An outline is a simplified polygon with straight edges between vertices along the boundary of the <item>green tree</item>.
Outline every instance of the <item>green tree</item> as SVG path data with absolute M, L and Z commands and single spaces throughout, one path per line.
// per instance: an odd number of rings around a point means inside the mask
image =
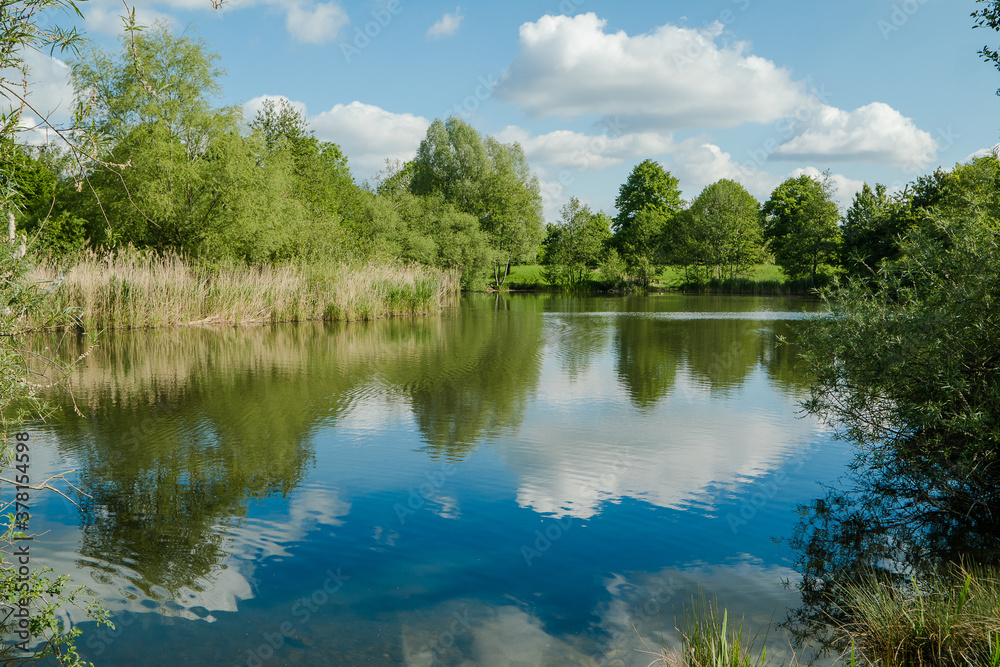
M 905 231 L 906 217 L 904 213 L 907 208 L 905 198 L 899 198 L 888 195 L 885 185 L 877 184 L 874 190 L 866 183 L 861 191 L 856 194 L 850 207 L 845 214 L 842 229 L 841 262 L 850 275 L 873 274 L 885 260 L 897 259 L 899 250 L 898 236 Z
M 546 239 L 546 276 L 550 283 L 569 289 L 574 289 L 580 287 L 591 270 L 599 264 L 607 242 L 610 238 L 610 217 L 603 213 L 593 213 L 588 205 L 583 205 L 576 197 L 572 197 L 561 211 L 561 224 L 549 226 L 548 235 Z
M 308 153 L 314 140 L 313 134 L 308 130 L 308 122 L 304 115 L 296 109 L 285 99 L 268 99 L 263 100 L 261 107 L 250 124 L 250 129 L 261 134 L 269 151 L 273 151 L 289 145 L 295 153 Z
M 677 179 L 664 170 L 657 162 L 648 159 L 633 168 L 626 182 L 621 187 L 615 202 L 618 213 L 614 220 L 614 242 L 635 280 L 644 288 L 649 285 L 661 256 L 661 241 L 664 230 L 683 205 Z
M 288 159 L 294 176 L 293 190 L 296 198 L 306 206 L 310 220 L 333 222 L 355 216 L 361 203 L 361 192 L 353 180 L 346 157 L 338 144 L 319 141 L 308 127 L 307 117 L 285 100 L 276 101 L 267 99 L 250 124 L 250 129 L 262 138 L 271 158 L 282 155 Z
M 715 266 L 721 279 L 728 269 L 730 278 L 745 270 L 757 262 L 761 256 L 763 241 L 760 217 L 760 203 L 741 185 L 732 180 L 724 179 L 706 187 L 690 207 L 695 227 L 695 237 L 699 239 L 703 255 L 701 263 Z
M 237 178 L 241 171 L 252 181 L 245 167 L 256 166 L 252 154 L 236 155 L 241 147 L 238 132 L 240 117 L 236 109 L 214 109 L 210 101 L 219 94 L 222 71 L 217 65 L 218 55 L 211 52 L 203 41 L 192 36 L 175 37 L 163 26 L 124 37 L 117 57 L 95 47 L 70 64 L 78 100 L 91 99 L 96 124 L 114 142 L 109 162 L 128 167 L 99 170 L 91 179 L 109 226 L 104 242 L 133 244 L 195 252 L 223 224 L 218 214 L 237 205 L 236 192 L 252 192 L 251 183 Z
M 440 195 L 460 211 L 475 215 L 487 237 L 492 254 L 493 284 L 498 287 L 504 283 L 513 263 L 531 259 L 542 237 L 541 195 L 537 178 L 532 175 L 522 148 L 517 144 L 504 144 L 491 137 L 486 138 L 464 121 L 453 117 L 444 122 L 436 119 L 430 126 L 413 162 L 410 191 L 419 196 Z
M 764 236 L 777 262 L 790 278 L 799 278 L 809 276 L 813 284 L 824 267 L 835 263 L 838 259 L 839 235 L 837 206 L 832 199 L 832 181 L 828 174 L 821 181 L 806 175 L 790 178 L 777 187 L 763 208 L 764 220 Z
M 615 205 L 619 212 L 614 221 L 614 229 L 616 233 L 625 233 L 640 212 L 646 209 L 653 209 L 668 217 L 680 210 L 684 206 L 678 186 L 680 182 L 655 161 L 647 159 L 633 168 L 626 182 L 621 186 Z
M 522 148 L 518 143 L 504 144 L 489 136 L 486 141 L 487 152 L 490 159 L 491 168 L 486 179 L 487 186 L 483 197 L 485 206 L 480 221 L 494 251 L 494 286 L 501 286 L 505 281 L 514 263 L 535 260 L 534 254 L 542 238 L 542 203 L 539 181 L 531 172 Z
M 394 160 L 386 159 L 384 169 L 379 171 L 373 178 L 373 182 L 365 184 L 366 189 L 380 195 L 392 195 L 410 192 L 413 177 L 414 161 L 405 162 Z
M 37 147 L 19 147 L 14 155 L 18 184 L 20 203 L 15 214 L 17 231 L 22 232 L 29 246 L 42 248 L 49 253 L 64 254 L 81 249 L 92 232 L 90 225 L 66 207 L 67 200 L 76 198 L 72 176 L 60 176 L 70 173 L 71 166 L 68 152 L 49 145 Z
M 163 26 L 125 37 L 117 56 L 93 48 L 72 64 L 78 98 L 92 99 L 97 125 L 111 136 L 110 167 L 97 169 L 89 179 L 99 201 L 82 203 L 83 218 L 104 220 L 105 228 L 91 241 L 115 246 L 129 244 L 161 250 L 169 249 L 207 258 L 236 258 L 252 261 L 272 261 L 293 258 L 326 259 L 343 257 L 351 248 L 342 221 L 345 211 L 358 209 L 360 197 L 339 147 L 317 141 L 305 128 L 305 120 L 290 106 L 267 105 L 251 123 L 251 137 L 241 135 L 242 117 L 238 109 L 213 107 L 223 72 L 216 64 L 218 58 L 201 39 L 190 35 L 174 36 Z
M 996 443 L 1000 438 L 1000 317 L 996 297 L 1000 283 L 1000 234 L 995 219 L 972 207 L 963 215 L 945 217 L 933 213 L 932 225 L 911 230 L 902 242 L 900 259 L 888 262 L 871 281 L 856 281 L 835 292 L 829 302 L 834 317 L 814 321 L 802 339 L 811 371 L 817 377 L 809 409 L 840 426 L 844 435 L 861 446 L 861 451 L 879 460 L 896 454 L 919 459 L 932 466 L 960 466 L 968 470 L 1000 472 Z
M 375 254 L 391 259 L 400 259 L 445 269 L 458 269 L 462 275 L 462 284 L 465 289 L 484 289 L 486 276 L 493 256 L 485 233 L 475 217 L 461 211 L 438 195 L 419 197 L 406 192 L 380 196 L 370 193 L 367 205 L 368 222 L 364 225 L 368 230 L 367 245 Z
M 707 259 L 709 255 L 706 249 L 703 230 L 692 210 L 688 209 L 677 213 L 669 225 L 662 232 L 662 242 L 665 254 L 664 258 L 667 263 L 684 267 L 685 273 L 685 282 L 690 283 L 694 280 L 701 280 L 701 274 L 700 267 L 706 267 L 705 276 L 707 280 Z
M 627 272 L 627 266 L 624 261 L 620 256 L 616 248 L 610 246 L 599 263 L 598 268 L 604 282 L 610 284 L 616 289 L 620 288 L 624 286 Z
M 985 156 L 957 166 L 947 171 L 940 169 L 932 174 L 919 177 L 898 195 L 889 195 L 883 186 L 877 185 L 874 191 L 867 185 L 857 195 L 845 215 L 842 230 L 843 241 L 841 254 L 844 267 L 853 275 L 866 275 L 875 272 L 885 261 L 897 259 L 901 256 L 901 240 L 911 230 L 921 228 L 929 235 L 941 235 L 934 222 L 935 216 L 948 218 L 961 217 L 975 210 L 992 219 L 1000 220 L 1000 162 L 993 156 Z M 942 235 L 941 242 L 947 243 Z

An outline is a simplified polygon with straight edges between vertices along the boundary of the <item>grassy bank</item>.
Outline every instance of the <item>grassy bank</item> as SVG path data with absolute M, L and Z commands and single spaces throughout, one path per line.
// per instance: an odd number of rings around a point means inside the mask
M 657 275 L 651 286 L 652 290 L 669 290 L 674 291 L 756 295 L 810 295 L 814 287 L 809 279 L 789 280 L 780 267 L 769 264 L 761 264 L 750 269 L 746 275 L 730 279 L 715 279 L 698 282 L 689 279 L 682 267 L 666 266 Z M 558 287 L 548 282 L 545 277 L 545 267 L 538 265 L 523 265 L 513 267 L 505 285 L 508 289 L 518 291 L 559 291 Z M 608 290 L 609 285 L 597 270 L 588 277 L 580 291 L 587 292 L 599 292 Z
M 1000 667 L 1000 575 L 994 570 L 978 567 L 953 566 L 920 580 L 888 581 L 885 577 L 873 574 L 838 588 L 838 602 L 829 620 L 832 645 L 842 653 L 837 665 L 856 667 Z M 791 667 L 808 664 L 794 660 L 782 664 L 769 660 L 764 643 L 766 631 L 747 632 L 740 620 L 730 618 L 724 608 L 698 601 L 680 629 L 680 647 L 665 647 L 655 652 L 655 664 L 671 667 L 775 667 L 779 664 Z
M 100 256 L 92 253 L 84 255 L 67 270 L 43 261 L 31 271 L 31 280 L 47 284 L 52 297 L 46 310 L 32 314 L 32 328 L 48 328 L 62 324 L 54 314 L 69 308 L 75 309 L 84 328 L 89 331 L 114 328 L 142 328 L 194 324 L 239 324 L 277 322 L 360 320 L 438 313 L 447 294 L 458 291 L 458 275 L 419 267 L 404 267 L 385 264 L 349 265 L 233 265 L 212 267 L 195 264 L 175 255 L 159 256 L 130 251 Z

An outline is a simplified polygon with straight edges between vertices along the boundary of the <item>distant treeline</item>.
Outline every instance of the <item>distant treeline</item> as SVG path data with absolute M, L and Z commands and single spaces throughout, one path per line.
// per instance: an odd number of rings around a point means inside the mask
M 583 287 L 593 270 L 599 270 L 605 284 L 648 286 L 663 265 L 681 266 L 689 286 L 710 283 L 737 286 L 752 267 L 762 262 L 780 265 L 789 281 L 806 287 L 821 285 L 834 275 L 873 276 L 885 262 L 900 258 L 902 239 L 915 229 L 932 227 L 936 218 L 962 216 L 972 200 L 997 202 L 1000 195 L 1000 162 L 992 155 L 918 178 L 901 191 L 891 192 L 883 185 L 864 185 L 842 217 L 832 197 L 832 181 L 828 173 L 821 180 L 805 175 L 785 179 L 762 205 L 736 181 L 724 179 L 707 186 L 695 200 L 683 202 L 677 180 L 655 162 L 648 159 L 634 168 L 616 200 L 618 215 L 613 219 L 603 213 L 596 213 L 573 197 L 563 209 L 560 223 L 548 225 L 541 257 L 550 283 L 569 289 Z
M 541 262 L 550 283 L 564 289 L 580 289 L 598 269 L 606 286 L 647 288 L 664 264 L 682 267 L 688 285 L 740 280 L 756 263 L 777 263 L 789 279 L 812 287 L 843 271 L 854 275 L 875 272 L 883 261 L 899 256 L 899 238 L 943 207 L 958 207 L 971 189 L 996 188 L 997 160 L 990 156 L 918 179 L 901 192 L 865 185 L 842 218 L 833 200 L 831 178 L 791 177 L 777 187 L 763 206 L 736 181 L 725 179 L 709 185 L 692 201 L 684 202 L 677 179 L 651 159 L 636 166 L 618 192 L 616 217 L 593 211 L 574 197 L 563 207 L 559 223 L 543 225 L 541 190 L 521 147 L 483 135 L 459 118 L 433 121 L 413 161 L 390 163 L 369 182 L 356 183 L 338 144 L 317 140 L 302 113 L 285 101 L 265 100 L 254 118 L 246 119 L 240 107 L 214 107 L 223 73 L 216 54 L 197 36 L 174 36 L 163 26 L 131 34 L 115 54 L 91 47 L 70 63 L 83 138 L 102 137 L 86 161 L 53 145 L 19 148 L 10 188 L 22 198 L 17 225 L 42 250 L 55 255 L 133 247 L 183 255 L 201 263 L 355 263 L 396 261 L 461 271 L 463 288 L 503 287 L 512 264 Z

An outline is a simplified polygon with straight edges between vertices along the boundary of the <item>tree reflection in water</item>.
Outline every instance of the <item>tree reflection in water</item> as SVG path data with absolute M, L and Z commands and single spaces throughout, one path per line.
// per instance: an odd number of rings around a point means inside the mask
M 826 495 L 800 508 L 801 522 L 796 526 L 791 544 L 798 554 L 797 570 L 802 576 L 796 585 L 802 596 L 802 606 L 792 611 L 784 625 L 801 644 L 816 642 L 825 650 L 846 648 L 838 643 L 830 626 L 846 623 L 844 587 L 875 579 L 905 589 L 944 572 L 954 565 L 969 564 L 988 567 L 1000 565 L 1000 468 L 970 469 L 955 465 L 942 465 L 897 454 L 880 458 L 880 467 L 856 463 L 839 488 L 829 488 Z

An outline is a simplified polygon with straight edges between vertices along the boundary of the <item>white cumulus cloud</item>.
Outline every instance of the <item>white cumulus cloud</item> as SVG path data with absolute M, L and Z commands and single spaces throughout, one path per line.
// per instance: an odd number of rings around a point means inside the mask
M 970 162 L 975 159 L 985 157 L 991 155 L 998 155 L 1000 152 L 1000 143 L 990 148 L 982 148 L 972 153 L 960 161 L 963 164 Z
M 292 100 L 285 96 L 281 95 L 261 95 L 250 100 L 243 105 L 244 109 L 244 116 L 247 121 L 252 121 L 263 107 L 265 101 L 271 101 L 275 103 L 285 102 L 302 115 L 307 116 L 307 108 L 305 104 L 301 102 Z
M 929 166 L 937 154 L 937 141 L 927 132 L 919 129 L 912 120 L 885 103 L 875 102 L 849 112 L 825 105 L 813 116 L 807 120 L 797 134 L 777 149 L 777 155 L 791 159 L 834 161 L 853 161 L 892 165 L 900 168 L 917 170 Z
M 671 152 L 675 145 L 672 136 L 653 132 L 623 135 L 615 137 L 603 134 L 591 135 L 565 130 L 561 130 L 535 136 L 516 126 L 509 126 L 496 136 L 505 143 L 516 142 L 521 144 L 530 163 L 581 171 L 599 170 L 622 164 L 626 160 Z
M 346 105 L 340 104 L 309 119 L 311 128 L 319 139 L 334 142 L 340 145 L 349 158 L 356 175 L 363 178 L 371 175 L 383 167 L 386 159 L 407 161 L 413 158 L 430 124 L 429 120 L 423 117 L 407 113 L 400 114 L 391 112 L 376 106 L 356 101 Z
M 606 21 L 591 13 L 574 16 L 546 16 L 520 27 L 521 51 L 506 70 L 497 92 L 500 98 L 516 104 L 533 116 L 621 116 L 638 128 L 666 131 L 695 127 L 731 127 L 746 123 L 772 122 L 791 115 L 809 99 L 803 84 L 793 80 L 789 71 L 750 53 L 747 43 L 721 43 L 722 25 L 704 29 L 683 28 L 668 24 L 646 34 L 631 36 L 622 31 L 613 34 L 605 31 Z
M 388 111 L 377 106 L 355 101 L 348 104 L 338 104 L 330 109 L 311 116 L 305 104 L 282 95 L 262 95 L 251 99 L 243 105 L 245 117 L 250 122 L 262 107 L 265 100 L 287 102 L 307 119 L 308 127 L 318 139 L 338 144 L 347 156 L 355 177 L 366 179 L 385 166 L 385 159 L 405 161 L 414 158 L 421 140 L 425 137 L 430 121 L 424 117 L 406 113 L 399 114 Z
M 69 75 L 69 68 L 65 62 L 43 53 L 29 50 L 24 55 L 24 63 L 27 68 L 27 89 L 22 86 L 22 73 L 11 70 L 3 71 L 11 90 L 0 93 L 0 108 L 8 110 L 21 106 L 22 100 L 26 106 L 22 112 L 19 125 L 21 133 L 18 140 L 24 143 L 37 145 L 57 140 L 57 136 L 50 127 L 65 128 L 72 117 L 74 105 L 74 94 Z
M 334 2 L 310 4 L 294 4 L 287 9 L 286 26 L 289 32 L 301 42 L 313 44 L 322 44 L 333 40 L 349 22 L 347 14 L 341 6 Z
M 686 195 L 693 197 L 698 195 L 703 188 L 722 179 L 729 179 L 740 183 L 753 195 L 764 202 L 782 179 L 763 169 L 740 164 L 733 159 L 731 154 L 722 150 L 719 146 L 699 138 L 694 138 L 682 142 L 672 156 L 669 165 L 672 174 L 679 179 Z
M 70 78 L 70 70 L 66 63 L 49 55 L 29 50 L 25 55 L 25 63 L 29 70 L 29 84 L 27 90 L 27 99 L 32 108 L 32 112 L 59 122 L 69 119 L 72 115 L 74 103 L 74 93 Z
M 453 35 L 458 31 L 464 18 L 461 13 L 460 8 L 456 8 L 455 13 L 446 13 L 427 30 L 427 37 L 432 38 L 440 38 Z

